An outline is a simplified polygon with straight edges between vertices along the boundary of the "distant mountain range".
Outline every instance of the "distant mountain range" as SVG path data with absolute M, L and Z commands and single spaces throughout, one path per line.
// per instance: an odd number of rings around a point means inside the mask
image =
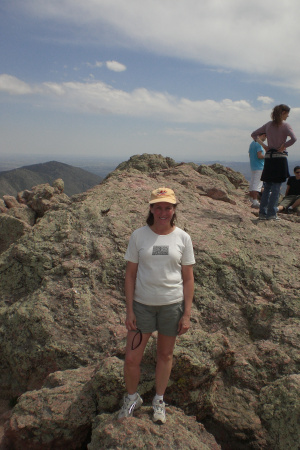
M 63 179 L 65 187 L 64 192 L 69 196 L 71 196 L 83 192 L 100 183 L 104 178 L 80 168 L 72 166 L 67 164 L 54 161 L 26 166 L 8 171 L 0 172 L 0 198 L 4 195 L 9 195 L 16 196 L 18 192 L 28 189 L 29 190 L 34 186 L 41 184 L 48 183 L 52 185 L 53 181 L 59 178 Z
M 116 168 L 117 164 L 115 160 L 102 162 L 99 158 L 92 161 L 82 159 L 80 162 L 74 158 L 74 164 L 82 168 L 60 162 L 53 161 L 24 166 L 19 168 L 3 171 L 5 165 L 0 159 L 0 198 L 4 195 L 11 195 L 15 196 L 19 192 L 26 189 L 31 189 L 31 187 L 40 184 L 47 183 L 51 184 L 56 178 L 63 178 L 65 185 L 65 193 L 69 196 L 83 192 L 99 183 L 112 171 Z M 203 164 L 210 165 L 215 163 L 219 163 L 234 170 L 243 174 L 248 181 L 250 181 L 251 175 L 249 162 L 217 161 L 195 161 L 197 165 Z M 299 161 L 295 161 L 289 160 L 290 174 L 292 174 L 295 165 L 299 164 Z M 282 189 L 285 190 L 285 183 Z

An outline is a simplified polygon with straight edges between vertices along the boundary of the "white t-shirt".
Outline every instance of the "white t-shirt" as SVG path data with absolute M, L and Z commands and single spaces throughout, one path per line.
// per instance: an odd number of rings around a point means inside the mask
M 134 300 L 140 303 L 151 305 L 165 305 L 179 302 L 183 300 L 183 283 L 181 269 L 181 265 L 193 265 L 195 261 L 192 243 L 190 236 L 184 231 L 177 227 L 170 233 L 166 235 L 159 235 L 153 232 L 148 225 L 134 231 L 131 236 L 125 256 L 126 260 L 134 263 L 138 263 L 138 268 L 134 296 Z

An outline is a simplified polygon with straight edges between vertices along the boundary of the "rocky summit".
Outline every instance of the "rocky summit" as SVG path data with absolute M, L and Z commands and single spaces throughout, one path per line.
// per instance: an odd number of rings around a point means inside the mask
M 31 191 L 0 201 L 0 335 L 0 378 L 3 432 L 1 448 L 22 450 L 97 449 L 246 449 L 297 450 L 300 446 L 300 285 L 299 272 L 300 216 L 282 215 L 280 221 L 258 221 L 257 212 L 251 209 L 247 194 L 248 184 L 242 175 L 218 164 L 212 166 L 178 163 L 169 158 L 145 154 L 134 156 L 122 164 L 101 183 L 83 194 L 67 197 L 63 192 L 62 179 L 53 186 L 37 186 Z M 178 225 L 191 235 L 195 253 L 195 294 L 190 331 L 177 340 L 171 377 L 166 394 L 168 421 L 161 427 L 152 423 L 150 408 L 154 392 L 155 332 L 150 340 L 143 359 L 140 393 L 145 402 L 134 418 L 117 421 L 117 412 L 124 393 L 123 366 L 126 339 L 124 285 L 125 262 L 124 255 L 131 232 L 146 223 L 150 191 L 163 186 L 173 188 L 178 198 Z

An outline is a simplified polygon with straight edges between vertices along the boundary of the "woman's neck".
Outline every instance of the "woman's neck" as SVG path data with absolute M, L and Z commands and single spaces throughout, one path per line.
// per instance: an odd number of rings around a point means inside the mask
M 170 226 L 160 226 L 156 224 L 154 224 L 150 226 L 150 229 L 155 233 L 161 235 L 166 235 L 172 233 L 176 227 L 175 226 L 171 226 L 171 224 L 168 225 Z

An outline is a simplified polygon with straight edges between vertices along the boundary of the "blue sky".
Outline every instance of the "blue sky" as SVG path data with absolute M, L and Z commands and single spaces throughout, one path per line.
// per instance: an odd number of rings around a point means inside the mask
M 300 160 L 300 54 L 298 47 L 300 40 L 300 2 L 296 0 L 253 0 L 249 2 L 241 0 L 0 0 L 0 131 L 2 156 L 15 154 L 45 156 L 45 160 L 84 156 L 90 157 L 127 159 L 134 154 L 159 153 L 179 161 L 247 161 L 251 132 L 269 120 L 271 111 L 276 104 L 285 103 L 291 107 L 289 121 L 299 140 L 288 152 L 293 160 Z

